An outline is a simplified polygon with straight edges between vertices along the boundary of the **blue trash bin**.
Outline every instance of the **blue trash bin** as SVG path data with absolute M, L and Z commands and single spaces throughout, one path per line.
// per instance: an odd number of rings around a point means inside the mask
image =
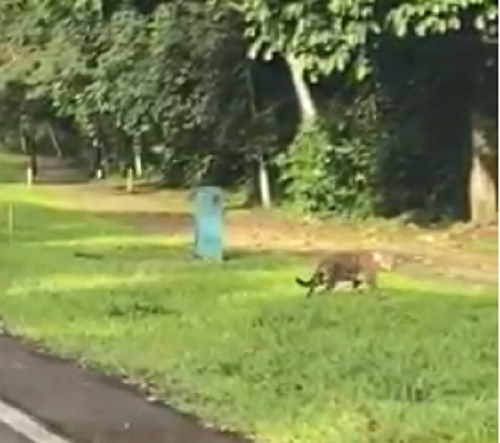
M 195 208 L 194 215 L 195 237 L 194 241 L 195 245 L 195 255 L 200 258 L 216 260 L 223 260 L 223 206 L 222 191 L 220 188 L 211 186 L 197 187 L 195 193 Z

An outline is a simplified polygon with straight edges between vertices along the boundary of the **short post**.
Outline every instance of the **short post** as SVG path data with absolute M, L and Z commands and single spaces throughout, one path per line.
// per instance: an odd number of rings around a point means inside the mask
M 14 212 L 14 207 L 13 203 L 9 202 L 7 208 L 7 229 L 8 237 L 9 241 L 12 241 L 14 232 L 15 219 Z
M 26 170 L 26 182 L 28 186 L 32 186 L 33 182 L 33 176 L 34 176 L 33 172 L 33 168 L 29 165 Z
M 128 167 L 130 168 L 127 168 L 126 186 L 126 190 L 128 193 L 132 193 L 133 192 L 134 182 L 134 171 L 132 167 Z
M 223 202 L 221 188 L 209 186 L 200 187 L 195 190 L 195 209 L 194 213 L 195 235 L 194 241 L 195 253 L 197 257 L 219 261 L 223 260 Z

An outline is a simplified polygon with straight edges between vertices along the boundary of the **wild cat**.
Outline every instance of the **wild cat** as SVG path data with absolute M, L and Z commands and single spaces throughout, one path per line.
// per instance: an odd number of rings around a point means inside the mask
M 333 290 L 338 282 L 345 281 L 351 282 L 354 289 L 358 289 L 364 281 L 370 289 L 375 290 L 378 288 L 377 283 L 377 274 L 380 269 L 391 270 L 394 265 L 394 257 L 377 251 L 372 251 L 358 250 L 356 251 L 338 251 L 330 254 L 321 260 L 309 281 L 297 277 L 296 282 L 300 285 L 309 288 L 306 297 L 310 297 L 314 293 L 317 288 L 322 286 L 327 290 Z

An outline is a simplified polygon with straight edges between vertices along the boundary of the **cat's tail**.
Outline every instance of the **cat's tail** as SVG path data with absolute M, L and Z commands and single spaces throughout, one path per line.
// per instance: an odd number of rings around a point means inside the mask
M 295 278 L 296 283 L 301 286 L 303 287 L 307 287 L 308 289 L 306 296 L 308 298 L 314 293 L 316 289 L 321 283 L 322 278 L 322 274 L 318 268 L 313 274 L 310 279 L 311 280 L 305 280 L 298 277 Z
M 309 288 L 314 285 L 314 278 L 312 278 L 309 280 L 304 280 L 298 277 L 296 277 L 295 280 L 298 285 Z

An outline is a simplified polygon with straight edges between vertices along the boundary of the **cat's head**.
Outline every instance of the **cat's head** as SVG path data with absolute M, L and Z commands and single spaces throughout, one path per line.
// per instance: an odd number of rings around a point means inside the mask
M 373 261 L 377 264 L 376 265 L 382 269 L 387 270 L 392 270 L 395 266 L 395 259 L 394 255 L 386 253 L 383 253 L 379 251 L 373 251 L 372 254 Z

